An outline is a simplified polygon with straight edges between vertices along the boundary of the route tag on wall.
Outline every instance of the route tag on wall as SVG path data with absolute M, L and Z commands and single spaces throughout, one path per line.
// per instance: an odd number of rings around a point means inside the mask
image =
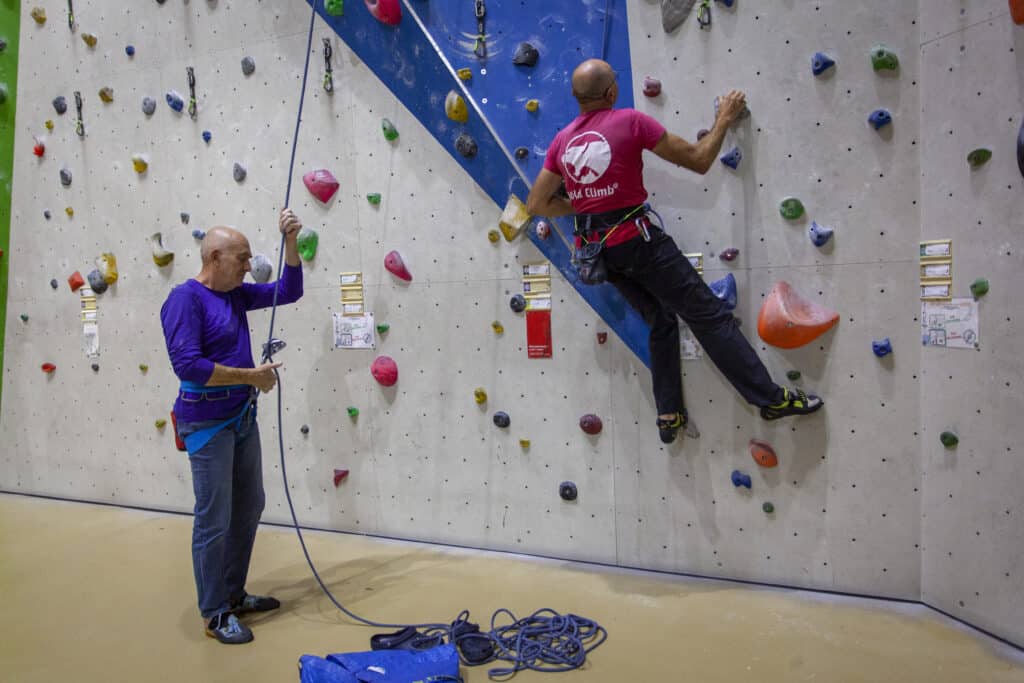
M 523 290 L 527 303 L 526 313 L 527 331 L 527 349 L 529 358 L 550 358 L 552 354 L 551 315 L 551 279 L 549 262 L 539 264 L 527 264 L 523 266 Z
M 81 319 L 83 326 L 83 351 L 87 358 L 95 358 L 99 356 L 98 324 L 97 318 L 98 314 L 97 297 L 92 289 L 87 285 L 83 285 L 79 290 L 81 301 Z

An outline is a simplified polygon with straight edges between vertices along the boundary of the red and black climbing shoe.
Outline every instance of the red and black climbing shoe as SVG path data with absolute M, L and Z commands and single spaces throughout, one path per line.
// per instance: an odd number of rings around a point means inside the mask
M 244 644 L 252 641 L 254 637 L 252 631 L 238 620 L 237 616 L 230 612 L 225 612 L 214 617 L 207 622 L 205 631 L 206 635 L 225 644 Z
M 666 444 L 670 444 L 674 442 L 679 430 L 686 427 L 688 421 L 688 417 L 685 411 L 676 413 L 675 419 L 671 419 L 657 418 L 657 424 L 661 441 Z
M 824 404 L 823 400 L 817 396 L 808 394 L 798 389 L 784 389 L 784 400 L 779 404 L 761 407 L 760 412 L 762 418 L 766 420 L 773 420 L 792 415 L 804 415 L 812 413 L 820 409 Z

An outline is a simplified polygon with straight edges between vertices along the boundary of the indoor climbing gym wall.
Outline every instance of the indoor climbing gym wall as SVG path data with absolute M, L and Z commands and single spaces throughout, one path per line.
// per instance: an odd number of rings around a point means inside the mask
M 1024 216 L 1017 148 L 1022 109 L 1021 28 L 1012 24 L 1004 0 L 888 3 L 625 0 L 545 2 L 406 0 L 396 15 L 362 2 L 76 1 L 70 18 L 63 2 L 26 3 L 1 60 L 20 44 L 20 74 L 8 76 L 4 117 L 14 110 L 11 233 L 0 270 L 9 268 L 0 429 L 0 490 L 186 512 L 193 502 L 187 455 L 177 450 L 169 412 L 178 387 L 164 348 L 158 310 L 171 287 L 198 273 L 201 235 L 217 223 L 237 226 L 252 242 L 254 278 L 277 277 L 278 213 L 287 202 L 303 221 L 304 297 L 273 316 L 282 384 L 259 402 L 268 521 L 291 523 L 277 439 L 281 437 L 292 503 L 304 526 L 926 602 L 1016 643 L 1024 643 L 1024 574 L 1014 398 L 1022 368 L 1012 324 L 1020 257 L 1011 233 Z M 702 177 L 647 154 L 645 180 L 662 223 L 733 311 L 776 381 L 823 395 L 828 405 L 814 416 L 767 422 L 739 397 L 683 328 L 684 386 L 693 428 L 669 447 L 656 434 L 645 324 L 612 287 L 583 285 L 570 258 L 571 220 L 529 217 L 522 205 L 552 137 L 576 115 L 568 78 L 580 60 L 604 57 L 619 74 L 619 106 L 636 106 L 691 142 L 714 123 L 716 97 L 735 87 L 746 92 L 749 112 L 728 132 L 721 159 Z M 255 360 L 267 338 L 271 314 L 249 314 Z

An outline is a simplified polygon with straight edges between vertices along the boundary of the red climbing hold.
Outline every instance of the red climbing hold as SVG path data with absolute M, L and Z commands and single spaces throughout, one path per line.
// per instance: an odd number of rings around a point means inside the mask
M 399 0 L 365 0 L 366 5 L 373 16 L 383 23 L 391 26 L 395 26 L 399 24 L 402 18 L 401 4 Z
M 309 191 L 322 203 L 327 203 L 334 195 L 339 187 L 339 183 L 330 171 L 323 169 L 308 172 L 303 175 L 303 181 Z
M 380 356 L 376 358 L 371 367 L 371 372 L 374 378 L 383 386 L 388 387 L 392 386 L 397 382 L 398 376 L 398 370 L 396 362 L 390 356 Z
M 758 333 L 765 342 L 776 347 L 790 349 L 799 347 L 809 343 L 834 326 L 839 320 L 839 313 L 802 298 L 786 281 L 779 281 L 770 291 L 760 312 L 758 322 Z
M 68 283 L 71 289 L 71 291 L 75 292 L 85 284 L 85 281 L 82 275 L 76 270 L 72 275 L 68 277 Z
M 51 374 L 56 370 L 56 366 L 53 364 L 48 362 L 42 364 L 41 368 L 44 373 Z
M 403 260 L 397 251 L 390 251 L 385 257 L 384 264 L 386 269 L 393 274 L 403 280 L 410 281 L 413 279 L 411 274 L 406 267 Z
M 579 424 L 581 429 L 586 433 L 590 435 L 596 435 L 601 433 L 603 426 L 602 420 L 597 415 L 591 414 L 586 414 L 580 418 Z
M 336 488 L 349 474 L 349 469 L 334 469 L 333 480 Z
M 33 152 L 35 156 L 39 157 L 43 157 L 45 152 L 45 146 L 42 142 L 37 140 L 33 148 Z
M 752 457 L 756 463 L 763 467 L 769 468 L 778 466 L 778 458 L 772 446 L 766 442 L 752 438 L 749 443 L 750 451 Z
M 1012 18 L 1015 24 L 1024 25 L 1024 0 L 1009 0 L 1009 5 Z
M 607 332 L 597 332 L 596 335 L 598 343 L 602 345 L 606 343 L 608 336 Z

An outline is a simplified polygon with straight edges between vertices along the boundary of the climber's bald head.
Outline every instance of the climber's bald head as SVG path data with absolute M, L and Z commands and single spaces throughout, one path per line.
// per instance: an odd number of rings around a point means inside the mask
M 618 94 L 617 83 L 617 74 L 607 62 L 597 59 L 589 59 L 580 64 L 574 71 L 572 77 L 572 93 L 579 103 L 582 111 L 609 107 L 614 104 Z
M 215 226 L 208 230 L 201 244 L 202 269 L 198 280 L 216 291 L 229 291 L 241 285 L 246 273 L 250 271 L 250 260 L 252 256 L 248 240 L 241 232 L 226 226 Z

